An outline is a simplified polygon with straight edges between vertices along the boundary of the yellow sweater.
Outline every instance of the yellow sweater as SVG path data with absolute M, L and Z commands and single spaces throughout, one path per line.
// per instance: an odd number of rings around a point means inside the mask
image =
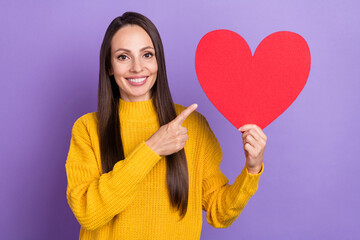
M 189 176 L 189 191 L 188 208 L 186 216 L 180 221 L 179 213 L 173 210 L 169 201 L 166 182 L 166 163 L 165 158 L 158 155 L 145 144 L 146 140 L 160 128 L 152 100 L 140 102 L 126 102 L 120 99 L 119 110 L 122 137 L 125 159 L 116 163 L 112 171 L 102 175 L 96 113 L 88 113 L 78 119 L 73 126 L 70 147 L 65 167 L 67 174 L 68 183 L 66 195 L 69 205 L 81 226 L 79 239 L 176 239 L 187 240 L 200 239 L 202 224 L 202 210 L 206 210 L 208 223 L 214 227 L 221 228 L 228 227 L 235 221 L 250 198 L 257 190 L 260 176 L 263 170 L 258 174 L 250 174 L 245 167 L 233 184 L 229 185 L 229 181 L 220 170 L 220 163 L 222 159 L 222 152 L 218 142 L 204 117 L 197 112 L 193 112 L 182 125 L 187 128 L 189 137 L 185 146 Z M 175 104 L 177 115 L 186 108 Z M 228 159 L 233 161 L 237 159 Z

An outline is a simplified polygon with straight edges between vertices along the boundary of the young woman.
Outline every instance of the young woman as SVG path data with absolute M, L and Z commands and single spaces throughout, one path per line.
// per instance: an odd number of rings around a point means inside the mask
M 163 48 L 159 33 L 153 23 L 145 16 L 132 12 L 127 12 L 112 21 L 105 34 L 100 53 L 100 65 L 98 103 L 97 113 L 89 113 L 79 118 L 73 126 L 72 135 L 66 166 L 68 182 L 67 197 L 69 205 L 81 226 L 79 239 L 200 239 L 202 224 L 202 210 L 207 211 L 207 220 L 212 226 L 221 228 L 230 226 L 236 219 L 258 187 L 258 182 L 263 169 L 263 156 L 267 137 L 257 125 L 248 124 L 239 129 L 243 134 L 243 144 L 246 157 L 245 167 L 232 185 L 220 170 L 222 155 L 220 146 L 204 117 L 196 111 L 196 103 L 187 108 L 173 103 L 167 81 Z

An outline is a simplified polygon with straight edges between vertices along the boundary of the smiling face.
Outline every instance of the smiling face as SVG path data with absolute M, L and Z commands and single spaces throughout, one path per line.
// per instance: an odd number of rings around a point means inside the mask
M 111 43 L 111 69 L 109 69 L 109 76 L 113 75 L 120 91 L 120 96 L 122 100 L 130 102 L 145 101 L 151 99 L 151 90 L 156 80 L 158 67 L 155 55 L 155 50 L 151 39 L 145 30 L 137 25 L 126 25 L 118 30 L 113 37 Z

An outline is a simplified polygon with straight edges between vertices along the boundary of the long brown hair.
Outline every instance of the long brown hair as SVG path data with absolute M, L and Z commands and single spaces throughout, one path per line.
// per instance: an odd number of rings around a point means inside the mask
M 137 25 L 143 28 L 147 32 L 151 39 L 155 49 L 155 54 L 158 66 L 157 78 L 152 88 L 152 97 L 157 114 L 160 126 L 165 125 L 177 117 L 173 101 L 170 92 L 168 84 L 163 47 L 159 32 L 153 23 L 146 17 L 138 13 L 132 12 L 127 12 L 112 21 L 107 29 L 101 46 L 100 55 L 100 62 L 97 115 L 98 121 L 98 130 L 100 142 L 101 161 L 103 173 L 111 171 L 116 163 L 124 159 L 124 154 L 120 130 L 120 123 L 118 109 L 120 95 L 119 88 L 115 81 L 114 76 L 109 76 L 109 70 L 111 67 L 111 41 L 115 33 L 124 26 L 129 25 Z M 173 207 L 180 211 L 181 219 L 186 215 L 188 203 L 188 188 L 189 188 L 187 163 L 184 149 L 179 151 L 166 157 L 167 172 L 166 176 L 170 202 Z

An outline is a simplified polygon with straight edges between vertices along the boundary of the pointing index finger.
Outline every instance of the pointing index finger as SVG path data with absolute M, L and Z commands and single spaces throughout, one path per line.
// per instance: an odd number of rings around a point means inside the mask
M 181 125 L 190 114 L 196 109 L 198 105 L 197 104 L 193 104 L 191 105 L 179 114 L 173 121 L 175 123 L 179 125 Z

